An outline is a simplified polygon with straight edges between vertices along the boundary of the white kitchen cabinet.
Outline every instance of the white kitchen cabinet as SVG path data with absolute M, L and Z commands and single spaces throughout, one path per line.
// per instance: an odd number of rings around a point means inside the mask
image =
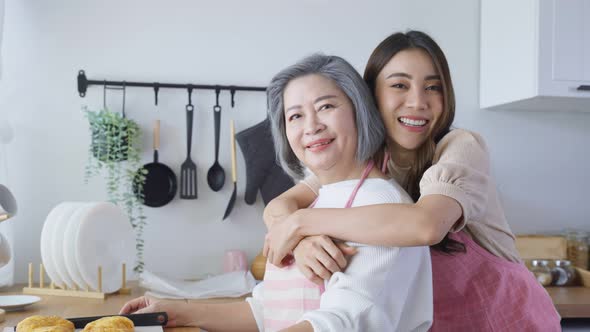
M 565 110 L 590 111 L 590 0 L 481 0 L 480 78 L 480 108 L 561 111 Z

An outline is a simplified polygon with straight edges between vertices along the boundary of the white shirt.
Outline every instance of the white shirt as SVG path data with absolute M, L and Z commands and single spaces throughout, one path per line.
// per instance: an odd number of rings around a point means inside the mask
M 427 331 L 431 324 L 433 315 L 432 277 L 429 247 L 390 247 L 372 246 L 350 242 L 346 243 L 357 248 L 357 252 L 350 260 L 344 272 L 336 272 L 325 284 L 326 289 L 321 298 L 320 309 L 305 313 L 299 321 L 308 320 L 316 331 Z M 358 191 L 352 206 L 360 206 L 387 203 L 412 203 L 411 199 L 399 185 L 392 180 L 374 179 L 366 179 Z M 319 197 L 314 208 L 344 208 L 358 180 L 350 180 L 327 185 L 320 188 Z M 253 297 L 246 299 L 250 305 L 260 331 L 264 330 L 264 319 L 263 315 L 261 283 L 253 290 Z

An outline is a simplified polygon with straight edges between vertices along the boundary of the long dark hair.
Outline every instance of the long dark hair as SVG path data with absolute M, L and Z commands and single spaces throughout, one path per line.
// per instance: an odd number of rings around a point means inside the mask
M 384 40 L 375 48 L 368 61 L 364 74 L 364 78 L 375 97 L 377 77 L 381 71 L 398 52 L 410 49 L 419 49 L 425 51 L 430 57 L 434 66 L 441 78 L 443 98 L 443 112 L 432 131 L 432 135 L 417 149 L 415 158 L 405 181 L 402 185 L 416 202 L 420 196 L 419 183 L 425 171 L 431 167 L 437 143 L 450 131 L 455 112 L 455 98 L 448 64 L 444 53 L 435 41 L 428 35 L 420 31 L 409 31 L 405 33 L 398 32 L 391 35 Z M 431 247 L 444 253 L 465 252 L 464 244 L 449 238 L 447 233 L 442 241 Z

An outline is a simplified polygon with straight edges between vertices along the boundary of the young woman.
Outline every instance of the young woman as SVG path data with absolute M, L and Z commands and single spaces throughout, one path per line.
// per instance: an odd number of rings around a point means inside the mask
M 292 251 L 301 272 L 315 282 L 327 278 L 346 267 L 345 255 L 351 254 L 349 247 L 334 243 L 333 239 L 396 247 L 431 245 L 435 313 L 432 331 L 560 331 L 559 317 L 548 295 L 522 263 L 515 248 L 514 237 L 504 216 L 489 170 L 489 155 L 483 139 L 475 133 L 459 129 L 451 130 L 455 107 L 454 96 L 448 65 L 442 50 L 428 35 L 417 31 L 392 34 L 378 45 L 368 61 L 364 77 L 374 96 L 387 131 L 387 148 L 383 155 L 391 176 L 400 182 L 417 203 L 411 204 L 385 204 L 345 209 L 305 209 L 315 198 L 320 185 L 315 176 L 311 176 L 271 202 L 265 210 L 264 218 L 269 230 L 266 237 L 264 253 L 272 264 L 280 264 L 284 257 Z
M 177 324 L 195 325 L 208 330 L 239 330 L 290 331 L 427 331 L 432 322 L 432 279 L 429 250 L 426 246 L 402 248 L 387 246 L 370 246 L 359 243 L 347 242 L 356 251 L 345 272 L 336 272 L 321 287 L 308 281 L 293 263 L 282 268 L 267 263 L 264 282 L 247 301 L 237 304 L 208 305 L 195 303 L 157 301 L 143 297 L 131 301 L 124 306 L 120 313 L 167 311 Z M 342 59 L 334 56 L 313 55 L 276 74 L 268 88 L 269 117 L 278 158 L 283 168 L 293 176 L 302 178 L 304 166 L 312 171 L 322 186 L 313 208 L 342 208 L 387 203 L 411 203 L 411 199 L 395 181 L 387 178 L 374 164 L 373 155 L 384 146 L 385 130 L 368 88 L 361 77 L 352 66 Z M 236 314 L 222 316 L 229 310 L 235 310 Z

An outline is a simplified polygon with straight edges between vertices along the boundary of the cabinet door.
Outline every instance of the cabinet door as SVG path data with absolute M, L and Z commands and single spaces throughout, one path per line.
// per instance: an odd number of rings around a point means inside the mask
M 553 80 L 578 81 L 589 80 L 590 63 L 587 58 L 590 58 L 590 23 L 588 19 L 590 15 L 590 2 L 583 0 L 567 0 L 565 1 L 554 1 L 553 6 L 554 10 L 553 17 L 553 76 Z
M 590 85 L 590 19 L 590 1 L 584 0 L 554 0 L 550 1 L 540 0 L 539 25 L 539 87 L 543 95 L 566 96 L 581 96 L 590 95 L 590 91 L 582 91 L 576 89 L 580 86 Z

